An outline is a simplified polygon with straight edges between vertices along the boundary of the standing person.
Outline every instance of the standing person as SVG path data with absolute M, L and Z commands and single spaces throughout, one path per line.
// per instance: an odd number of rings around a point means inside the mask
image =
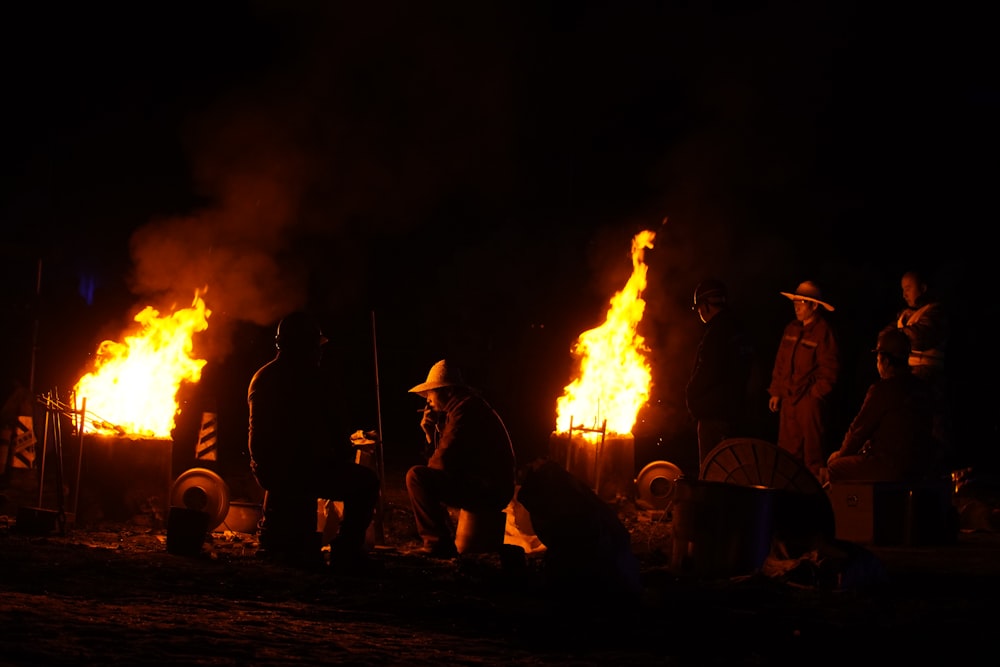
M 498 413 L 477 393 L 465 384 L 458 369 L 448 360 L 441 360 L 432 366 L 425 381 L 408 390 L 427 400 L 420 425 L 433 450 L 426 465 L 415 465 L 408 470 L 405 480 L 418 532 L 423 544 L 421 551 L 431 557 L 447 559 L 457 556 L 454 530 L 448 511 L 449 506 L 472 512 L 501 512 L 513 498 L 516 478 L 516 461 L 510 437 Z
M 337 534 L 331 542 L 330 566 L 339 569 L 353 569 L 367 565 L 366 531 L 373 518 L 381 483 L 372 469 L 356 463 L 348 432 L 342 428 L 338 405 L 330 389 L 322 381 L 320 369 L 323 347 L 328 342 L 315 319 L 300 310 L 289 315 L 279 322 L 275 342 L 277 355 L 254 374 L 248 388 L 250 465 L 254 476 L 266 493 L 260 540 L 267 555 L 295 564 L 321 564 L 321 543 L 316 528 L 317 498 L 343 501 L 343 516 Z
M 918 271 L 913 270 L 905 272 L 901 279 L 901 289 L 905 307 L 898 313 L 895 323 L 886 328 L 900 330 L 909 339 L 911 350 L 908 361 L 913 373 L 928 382 L 933 392 L 933 415 L 934 437 L 939 448 L 938 457 L 943 460 L 951 453 L 950 414 L 950 391 L 945 362 L 950 326 L 945 307 L 932 293 L 928 283 Z
M 822 482 L 826 481 L 826 465 L 825 440 L 829 417 L 829 398 L 837 382 L 839 370 L 839 347 L 833 331 L 820 308 L 832 312 L 835 307 L 823 301 L 820 287 L 814 281 L 806 281 L 799 284 L 794 293 L 780 292 L 792 301 L 796 318 L 785 327 L 776 356 L 768 389 L 770 411 L 779 413 L 778 445 L 804 464 Z
M 911 352 L 909 338 L 898 330 L 888 328 L 879 335 L 876 350 L 876 365 L 880 379 L 868 389 L 860 410 L 850 425 L 839 449 L 830 454 L 827 462 L 830 482 L 850 480 L 879 481 L 911 481 L 926 479 L 933 471 L 931 398 L 929 383 L 914 375 L 908 362 Z
M 689 414 L 696 421 L 700 463 L 704 462 L 709 452 L 723 440 L 739 435 L 746 426 L 747 414 L 746 399 L 752 364 L 753 348 L 739 320 L 729 307 L 726 285 L 717 279 L 707 279 L 698 284 L 694 293 L 693 309 L 706 326 L 698 346 L 694 367 L 686 387 L 686 404 Z

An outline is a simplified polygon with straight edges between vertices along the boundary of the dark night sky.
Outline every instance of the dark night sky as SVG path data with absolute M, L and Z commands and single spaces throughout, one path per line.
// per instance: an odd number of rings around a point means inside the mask
M 210 362 L 193 413 L 209 403 L 230 404 L 238 441 L 247 374 L 270 356 L 273 325 L 285 311 L 305 304 L 322 316 L 366 427 L 380 392 L 384 412 L 411 414 L 406 390 L 440 357 L 454 354 L 526 439 L 542 437 L 569 371 L 569 348 L 578 333 L 602 321 L 606 302 L 628 277 L 630 237 L 643 228 L 659 230 L 650 264 L 646 332 L 658 368 L 659 432 L 669 438 L 689 428 L 677 403 L 700 330 L 687 308 L 694 285 L 707 274 L 724 278 L 760 343 L 765 367 L 792 309 L 778 293 L 809 277 L 822 283 L 835 306 L 846 350 L 845 403 L 853 411 L 874 370 L 860 353 L 899 306 L 898 276 L 911 265 L 928 269 L 961 313 L 989 245 L 1000 95 L 984 18 L 954 10 L 892 12 L 856 2 L 779 3 L 555 2 L 458 3 L 182 2 L 155 7 L 131 4 L 116 9 L 39 4 L 5 6 L 0 20 L 5 117 L 0 206 L 5 230 L 4 308 L 8 374 L 27 378 L 34 320 L 39 323 L 36 388 L 75 381 L 67 370 L 83 364 L 102 338 L 117 336 L 139 305 L 186 303 L 205 284 L 214 319 L 200 344 Z M 371 313 L 376 312 L 381 387 L 374 389 Z M 957 318 L 970 347 L 986 338 L 972 319 Z M 38 265 L 42 276 L 40 299 L 33 298 Z

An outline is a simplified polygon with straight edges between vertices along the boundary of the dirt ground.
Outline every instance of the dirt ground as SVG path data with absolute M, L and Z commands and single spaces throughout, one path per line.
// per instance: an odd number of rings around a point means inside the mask
M 618 508 L 640 564 L 643 593 L 637 600 L 598 595 L 582 580 L 573 590 L 555 590 L 545 582 L 544 549 L 528 554 L 525 570 L 504 569 L 496 555 L 465 556 L 457 561 L 435 561 L 416 554 L 417 538 L 403 489 L 387 488 L 384 499 L 384 541 L 372 551 L 382 569 L 359 577 L 286 568 L 255 558 L 256 535 L 229 531 L 213 532 L 197 555 L 178 555 L 167 552 L 165 527 L 125 522 L 30 536 L 17 529 L 15 499 L 8 495 L 0 516 L 0 664 L 257 665 L 324 664 L 383 665 L 552 665 L 826 664 L 845 657 L 878 654 L 899 658 L 962 654 L 964 665 L 987 659 L 980 649 L 992 644 L 1000 582 L 1000 536 L 990 530 L 962 532 L 957 545 L 858 549 L 866 564 L 886 577 L 858 578 L 859 585 L 825 585 L 813 560 L 777 573 L 773 558 L 762 572 L 744 576 L 704 578 L 671 571 L 671 515 L 624 504 Z

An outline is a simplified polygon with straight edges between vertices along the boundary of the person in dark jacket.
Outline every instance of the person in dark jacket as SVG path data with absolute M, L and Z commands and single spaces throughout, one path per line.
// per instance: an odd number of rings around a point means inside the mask
M 938 450 L 937 456 L 944 465 L 954 454 L 950 380 L 946 360 L 950 327 L 950 321 L 944 303 L 936 296 L 922 273 L 914 269 L 903 274 L 900 284 L 905 307 L 899 312 L 896 319 L 886 329 L 897 329 L 905 334 L 909 340 L 911 349 L 909 363 L 913 374 L 927 381 L 933 393 L 934 435 Z
M 745 424 L 747 416 L 746 399 L 752 364 L 753 348 L 738 318 L 728 306 L 726 285 L 719 280 L 708 279 L 700 282 L 694 293 L 693 311 L 697 312 L 705 328 L 697 350 L 695 363 L 686 388 L 686 403 L 689 414 L 697 423 L 699 461 L 703 463 L 709 452 L 723 440 L 739 435 Z
M 343 430 L 334 393 L 323 383 L 320 368 L 323 347 L 327 341 L 315 319 L 303 312 L 294 312 L 280 321 L 276 338 L 277 355 L 254 374 L 248 387 L 249 427 L 248 443 L 252 473 L 266 493 L 260 540 L 266 554 L 292 563 L 321 564 L 321 541 L 316 529 L 317 499 L 343 501 L 343 516 L 331 545 L 330 566 L 348 569 L 367 564 L 366 531 L 373 518 L 380 490 L 380 480 L 372 469 L 357 463 L 348 432 Z
M 425 381 L 408 391 L 427 399 L 420 426 L 433 450 L 426 465 L 412 466 L 406 474 L 406 485 L 422 545 L 421 552 L 433 557 L 450 558 L 457 556 L 454 529 L 448 511 L 449 506 L 473 512 L 501 512 L 514 496 L 516 477 L 516 460 L 509 434 L 499 415 L 484 398 L 465 384 L 458 369 L 449 360 L 441 360 L 432 367 Z
M 779 414 L 778 438 L 777 445 L 797 459 L 821 482 L 825 481 L 826 441 L 830 407 L 828 403 L 838 380 L 840 361 L 838 340 L 822 311 L 833 311 L 834 307 L 823 300 L 821 288 L 814 281 L 804 281 L 797 286 L 795 293 L 780 292 L 792 302 L 796 318 L 785 327 L 777 352 L 768 389 L 770 411 Z
M 851 423 L 839 449 L 830 455 L 827 462 L 830 482 L 847 481 L 913 481 L 925 479 L 933 472 L 932 405 L 931 388 L 927 382 L 913 373 L 908 362 L 911 352 L 910 341 L 904 332 L 891 329 L 880 333 L 876 350 L 879 379 L 867 392 L 860 410 Z

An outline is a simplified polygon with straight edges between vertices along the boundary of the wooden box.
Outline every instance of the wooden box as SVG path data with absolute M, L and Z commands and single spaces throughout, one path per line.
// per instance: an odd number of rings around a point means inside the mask
M 836 538 L 865 545 L 882 546 L 913 546 L 950 543 L 956 536 L 950 485 L 945 480 L 909 483 L 889 482 L 840 482 L 831 484 L 828 493 L 834 513 Z

